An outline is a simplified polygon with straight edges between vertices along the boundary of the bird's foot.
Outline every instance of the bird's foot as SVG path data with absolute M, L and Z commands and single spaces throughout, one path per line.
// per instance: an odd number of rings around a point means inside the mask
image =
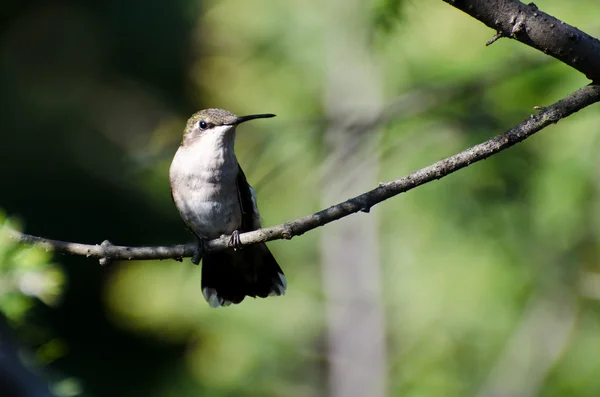
M 229 247 L 231 247 L 235 250 L 241 249 L 242 247 L 241 241 L 240 238 L 240 234 L 238 230 L 234 230 L 230 238 L 229 243 Z
M 204 255 L 206 248 L 206 241 L 202 239 L 198 238 L 197 239 L 197 243 L 195 251 L 191 259 L 192 263 L 198 265 L 202 259 Z

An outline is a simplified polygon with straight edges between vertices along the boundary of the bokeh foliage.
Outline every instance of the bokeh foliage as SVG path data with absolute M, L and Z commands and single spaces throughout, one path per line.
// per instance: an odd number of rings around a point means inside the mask
M 319 210 L 322 172 L 329 155 L 322 135 L 329 121 L 325 112 L 325 38 L 331 11 L 324 12 L 322 2 L 265 0 L 205 2 L 81 1 L 59 5 L 33 1 L 3 4 L 0 44 L 0 129 L 4 134 L 0 152 L 0 206 L 11 216 L 19 216 L 26 232 L 73 241 L 99 243 L 107 238 L 118 244 L 167 244 L 190 240 L 170 200 L 167 171 L 187 117 L 196 109 L 215 105 L 239 113 L 274 112 L 279 118 L 247 124 L 238 133 L 237 154 L 250 182 L 257 188 L 264 222 L 269 226 Z M 391 396 L 461 396 L 479 394 L 511 368 L 549 367 L 534 391 L 541 396 L 600 395 L 600 326 L 598 149 L 600 136 L 600 112 L 596 106 L 580 112 L 510 150 L 373 208 L 380 222 L 382 266 L 388 349 L 388 388 Z M 185 261 L 122 262 L 102 269 L 91 259 L 55 256 L 27 247 L 16 247 L 0 235 L 0 282 L 32 269 L 54 275 L 55 286 L 62 285 L 62 301 L 57 307 L 14 293 L 0 295 L 0 309 L 18 331 L 19 343 L 33 351 L 45 347 L 51 359 L 39 358 L 50 383 L 71 380 L 79 386 L 53 389 L 58 395 L 113 396 L 309 396 L 326 394 L 327 360 L 323 344 L 324 309 L 321 289 L 319 233 L 327 233 L 327 227 L 292 240 L 269 243 L 288 276 L 289 292 L 284 298 L 250 301 L 224 310 L 210 310 L 200 294 L 200 269 Z M 383 125 L 381 140 L 373 155 L 380 160 L 380 181 L 395 178 L 489 138 L 527 117 L 535 106 L 549 104 L 588 82 L 579 73 L 521 44 L 504 39 L 487 48 L 483 45 L 494 33 L 475 20 L 440 2 L 373 1 L 370 41 L 387 102 L 398 103 L 396 115 Z M 598 37 L 598 2 L 547 0 L 538 7 Z M 521 348 L 506 369 L 501 359 L 513 343 Z M 558 356 L 550 361 L 542 353 L 558 348 Z M 536 318 L 536 307 L 548 308 Z
M 20 227 L 7 220 L 4 215 L 0 213 L 0 272 L 2 276 L 0 280 L 0 310 L 14 327 L 22 326 L 27 313 L 35 303 L 35 298 L 50 306 L 54 306 L 59 302 L 60 294 L 63 288 L 64 278 L 62 271 L 56 264 L 50 263 L 51 255 L 39 248 L 28 246 L 21 246 L 9 238 L 8 233 L 9 228 L 14 230 Z

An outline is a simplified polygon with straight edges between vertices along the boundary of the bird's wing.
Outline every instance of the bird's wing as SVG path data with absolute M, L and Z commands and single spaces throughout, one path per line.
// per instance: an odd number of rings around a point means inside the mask
M 238 171 L 237 183 L 238 199 L 240 204 L 242 215 L 242 224 L 240 228 L 242 232 L 255 230 L 260 228 L 260 216 L 258 211 L 254 189 L 249 185 L 242 169 L 238 163 L 239 173 Z

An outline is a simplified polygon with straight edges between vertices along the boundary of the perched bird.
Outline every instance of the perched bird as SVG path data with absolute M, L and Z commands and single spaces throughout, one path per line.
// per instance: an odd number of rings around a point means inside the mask
M 174 157 L 169 172 L 172 197 L 185 223 L 198 239 L 200 253 L 206 241 L 231 234 L 230 246 L 234 248 L 206 253 L 202 259 L 202 293 L 211 307 L 226 306 L 239 303 L 247 296 L 262 297 L 284 295 L 286 288 L 286 277 L 264 242 L 240 247 L 239 234 L 260 228 L 260 219 L 254 191 L 248 183 L 235 155 L 234 148 L 236 129 L 239 124 L 252 119 L 275 117 L 273 114 L 260 114 L 239 117 L 228 111 L 214 108 L 199 111 L 188 120 L 181 144 Z M 194 262 L 198 263 L 200 258 L 196 256 Z

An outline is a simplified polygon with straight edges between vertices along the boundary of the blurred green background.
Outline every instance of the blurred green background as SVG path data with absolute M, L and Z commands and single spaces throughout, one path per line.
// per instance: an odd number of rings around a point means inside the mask
M 287 274 L 289 287 L 286 297 L 244 301 L 240 306 L 211 310 L 200 292 L 200 267 L 174 261 L 119 262 L 103 269 L 92 259 L 49 254 L 35 248 L 15 245 L 5 236 L 8 227 L 55 239 L 91 243 L 108 240 L 121 245 L 173 244 L 191 241 L 169 196 L 168 168 L 188 116 L 204 107 L 222 107 L 239 114 L 273 112 L 277 119 L 245 124 L 238 133 L 236 152 L 250 182 L 256 189 L 265 226 L 301 217 L 486 140 L 526 118 L 536 105 L 548 105 L 589 82 L 579 73 L 537 51 L 505 38 L 486 48 L 484 44 L 494 33 L 477 21 L 442 2 L 383 0 L 339 2 L 255 0 L 218 2 L 141 0 L 4 1 L 0 19 L 0 310 L 0 396 L 335 396 L 327 331 L 331 316 L 330 278 L 323 271 L 327 237 L 345 226 L 327 226 L 291 240 L 268 244 Z M 381 380 L 385 396 L 600 396 L 600 164 L 595 151 L 600 147 L 600 110 L 597 105 L 580 112 L 511 149 L 450 176 L 387 201 L 357 218 L 377 225 L 361 231 L 375 242 L 375 253 L 363 268 L 377 279 L 371 303 L 383 315 L 378 341 L 385 354 Z M 594 0 L 573 1 L 537 1 L 539 8 L 593 35 L 600 36 L 600 3 Z M 353 159 L 358 152 L 371 159 L 374 175 L 341 189 L 342 195 L 330 200 L 327 181 L 356 174 L 332 154 L 341 152 Z M 361 125 L 381 112 L 386 120 L 373 129 Z M 330 139 L 341 124 L 348 135 Z M 350 333 L 356 322 L 344 324 Z

